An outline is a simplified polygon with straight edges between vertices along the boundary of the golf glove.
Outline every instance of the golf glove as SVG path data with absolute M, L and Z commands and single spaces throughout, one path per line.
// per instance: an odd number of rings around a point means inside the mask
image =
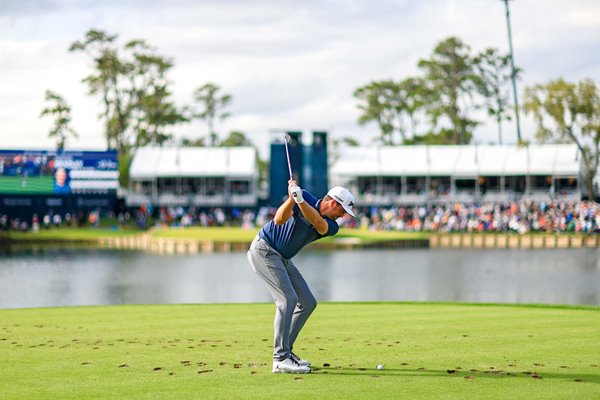
M 290 187 L 290 192 L 296 203 L 299 204 L 303 202 L 304 201 L 302 193 L 302 189 L 298 186 L 294 185 L 295 186 Z

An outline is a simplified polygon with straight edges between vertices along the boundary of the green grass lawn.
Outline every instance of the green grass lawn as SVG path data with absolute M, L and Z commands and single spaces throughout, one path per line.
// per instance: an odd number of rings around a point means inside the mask
M 176 228 L 165 227 L 151 230 L 149 235 L 156 237 L 185 239 L 212 240 L 222 242 L 251 242 L 259 229 L 244 229 L 240 227 L 198 227 Z
M 5 399 L 389 399 L 600 399 L 600 309 L 477 305 L 382 303 L 321 303 L 299 338 L 295 351 L 312 361 L 317 370 L 308 375 L 271 374 L 273 304 L 125 306 L 0 310 L 0 398 Z M 376 364 L 384 364 L 385 370 L 377 371 Z
M 83 228 L 68 228 L 65 227 L 61 228 L 41 229 L 37 232 L 8 232 L 7 235 L 11 240 L 18 241 L 94 241 L 102 237 L 111 237 L 124 236 L 141 233 L 142 231 L 134 229 L 112 229 L 85 227 Z
M 75 228 L 42 229 L 38 232 L 9 232 L 0 234 L 12 241 L 19 242 L 28 242 L 65 241 L 69 242 L 86 241 L 95 241 L 99 238 L 125 236 L 146 233 L 153 237 L 193 240 L 210 240 L 218 242 L 243 243 L 250 243 L 260 228 L 246 229 L 239 227 L 159 227 L 146 231 L 132 227 L 119 227 L 115 221 L 105 221 L 100 228 L 89 227 Z M 427 232 L 379 231 L 373 231 L 365 229 L 357 229 L 341 228 L 338 234 L 333 237 L 322 238 L 318 243 L 324 243 L 354 238 L 363 244 L 367 244 L 379 242 L 428 239 L 432 234 Z M 527 235 L 546 236 L 555 236 L 556 234 L 539 232 Z M 475 233 L 472 235 L 500 235 L 497 233 Z M 563 233 L 559 235 L 580 236 L 584 234 Z M 516 232 L 508 235 L 520 236 Z
M 367 243 L 371 242 L 386 241 L 409 240 L 426 239 L 430 236 L 430 232 L 416 232 L 394 231 L 373 231 L 365 229 L 355 229 L 341 228 L 338 234 L 333 237 L 333 239 L 338 238 L 345 238 L 349 237 L 361 239 L 362 241 Z
M 92 241 L 104 237 L 124 236 L 145 233 L 145 231 L 133 228 L 123 229 L 114 229 L 106 227 L 96 228 L 91 227 L 77 228 L 42 229 L 38 232 L 9 232 L 5 234 L 10 240 L 17 241 Z M 182 239 L 209 240 L 220 242 L 250 243 L 260 228 L 244 229 L 240 227 L 195 227 L 181 228 L 161 227 L 146 232 L 154 237 Z M 428 234 L 422 232 L 372 231 L 342 228 L 335 237 L 322 239 L 327 240 L 352 237 L 357 238 L 366 243 L 382 241 L 428 238 Z
M 240 227 L 190 227 L 188 228 L 163 228 L 151 231 L 151 235 L 157 237 L 195 239 L 203 239 L 219 241 L 240 242 L 250 242 L 259 230 L 259 228 L 251 229 L 244 229 Z M 370 231 L 366 230 L 342 228 L 336 236 L 322 239 L 323 240 L 332 240 L 353 237 L 365 242 L 385 241 L 427 238 L 429 234 L 422 232 L 379 231 Z

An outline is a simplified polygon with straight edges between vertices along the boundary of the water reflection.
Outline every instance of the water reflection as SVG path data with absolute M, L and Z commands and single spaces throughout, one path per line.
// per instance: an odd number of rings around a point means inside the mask
M 528 250 L 438 250 L 417 249 L 407 250 L 306 251 L 294 259 L 319 301 L 435 301 L 569 304 L 600 304 L 600 249 Z M 270 296 L 263 284 L 250 270 L 244 253 L 227 253 L 160 256 L 141 252 L 75 248 L 71 249 L 29 248 L 3 253 L 0 262 L 0 308 L 38 307 L 71 305 L 260 302 L 271 301 Z

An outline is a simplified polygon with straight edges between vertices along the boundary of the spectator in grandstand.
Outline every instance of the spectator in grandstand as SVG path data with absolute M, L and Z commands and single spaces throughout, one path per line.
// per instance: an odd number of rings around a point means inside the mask
M 50 215 L 46 214 L 45 214 L 42 219 L 44 228 L 47 229 L 49 228 L 51 223 L 51 219 Z
M 60 226 L 62 223 L 62 217 L 58 214 L 54 214 L 52 218 L 52 221 L 55 226 L 56 227 L 60 227 Z
M 34 232 L 38 232 L 39 230 L 39 218 L 37 214 L 34 214 L 32 218 L 32 229 Z

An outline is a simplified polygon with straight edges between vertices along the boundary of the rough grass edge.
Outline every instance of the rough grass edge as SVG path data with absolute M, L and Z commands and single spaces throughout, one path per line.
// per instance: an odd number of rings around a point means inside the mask
M 442 302 L 398 301 L 387 302 L 371 301 L 351 301 L 347 302 L 335 301 L 321 301 L 320 304 L 335 305 L 405 305 L 428 306 L 449 306 L 482 307 L 528 308 L 543 309 L 578 310 L 600 312 L 600 306 L 588 305 L 547 304 L 499 303 L 482 303 L 468 302 L 464 303 L 456 302 Z M 89 308 L 128 307 L 173 307 L 220 306 L 243 306 L 272 304 L 272 302 L 255 302 L 251 303 L 178 303 L 170 304 L 148 303 L 120 304 L 98 305 L 62 306 L 40 307 L 12 308 L 8 308 L 0 309 L 0 313 L 9 311 L 36 310 L 61 310 Z

